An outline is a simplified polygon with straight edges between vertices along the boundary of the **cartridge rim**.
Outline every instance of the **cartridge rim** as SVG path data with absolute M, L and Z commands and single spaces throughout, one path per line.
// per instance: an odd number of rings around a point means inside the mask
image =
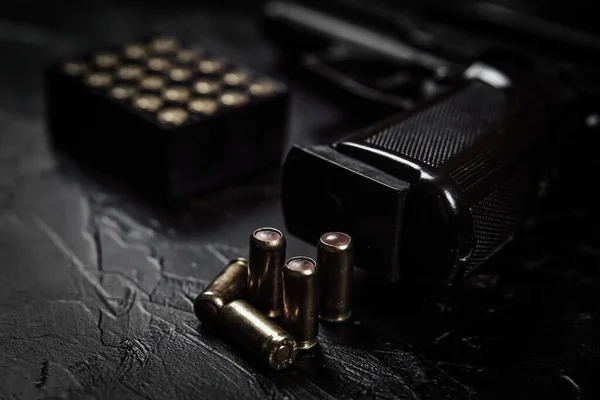
M 322 234 L 319 240 L 319 247 L 324 250 L 331 252 L 338 252 L 345 251 L 353 247 L 353 242 L 350 235 L 342 232 L 334 231 Z
M 340 315 L 334 318 L 329 317 L 325 316 L 320 313 L 319 315 L 319 319 L 325 322 L 330 323 L 341 323 L 346 321 L 351 318 L 352 314 L 352 310 L 348 312 Z
M 198 295 L 194 301 L 194 312 L 198 319 L 204 324 L 210 324 L 214 323 L 215 319 L 226 304 L 222 296 L 224 294 L 217 289 L 215 292 L 213 285 L 220 276 L 234 266 L 238 265 L 247 270 L 248 266 L 248 259 L 240 257 L 232 260 L 228 263 L 224 269 L 215 280 L 208 284 L 206 288 Z M 208 290 L 212 288 L 214 290 Z
M 280 326 L 266 317 L 254 306 L 244 300 L 234 300 L 224 306 L 219 316 L 219 325 L 227 333 L 252 352 L 273 369 L 282 370 L 292 365 L 297 355 L 297 344 L 294 338 Z M 281 347 L 287 347 L 289 351 L 282 350 Z
M 316 262 L 312 258 L 304 256 L 298 256 L 290 258 L 286 261 L 285 266 L 288 274 L 292 276 L 310 276 L 316 274 L 318 270 L 318 266 Z
M 311 340 L 301 342 L 297 342 L 298 351 L 299 350 L 309 350 L 315 347 L 318 343 L 318 337 L 315 338 Z
M 214 294 L 211 292 L 203 292 L 197 296 L 194 302 L 194 312 L 199 321 L 203 323 L 210 323 L 210 321 L 215 319 L 224 306 L 223 302 L 217 297 L 210 297 Z
M 268 352 L 267 358 L 269 366 L 276 370 L 282 370 L 287 368 L 292 365 L 296 358 L 299 347 L 295 340 L 279 336 L 277 337 L 271 337 L 265 346 L 265 348 Z
M 244 257 L 238 257 L 233 259 L 232 259 L 229 264 L 238 263 L 243 264 L 247 266 L 248 264 L 248 259 Z
M 276 251 L 281 249 L 285 244 L 285 237 L 281 231 L 275 228 L 271 227 L 262 227 L 257 229 L 252 233 L 251 238 L 252 242 L 259 248 L 269 251 Z M 268 231 L 270 231 L 269 234 L 277 234 L 268 239 L 266 235 L 261 234 Z
M 266 316 L 271 319 L 277 318 L 281 316 L 281 312 L 279 308 L 275 308 L 277 309 L 265 310 L 267 309 L 261 309 L 261 312 Z

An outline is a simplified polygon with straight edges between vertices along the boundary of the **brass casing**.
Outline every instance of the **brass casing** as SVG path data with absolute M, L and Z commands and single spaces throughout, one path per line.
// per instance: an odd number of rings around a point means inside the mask
M 169 37 L 158 37 L 153 39 L 150 43 L 150 47 L 153 52 L 159 54 L 163 54 L 172 52 L 176 50 L 179 44 L 176 39 Z
M 169 72 L 169 76 L 173 81 L 180 82 L 186 81 L 192 77 L 193 75 L 192 71 L 190 69 L 179 67 L 178 67 L 171 69 Z
M 111 96 L 117 99 L 122 100 L 130 98 L 137 93 L 135 88 L 131 86 L 127 85 L 117 85 L 112 88 L 110 92 Z
M 90 86 L 97 88 L 105 88 L 111 86 L 113 82 L 113 79 L 111 74 L 104 72 L 94 72 L 86 76 L 86 83 Z
M 247 94 L 237 91 L 226 91 L 220 95 L 220 100 L 223 105 L 230 106 L 239 106 L 244 104 L 248 102 L 249 98 Z
M 305 350 L 310 349 L 317 345 L 318 341 L 319 317 L 319 298 L 320 294 L 319 267 L 315 261 L 307 257 L 293 257 L 287 261 L 283 270 L 283 288 L 282 327 L 289 332 L 296 339 L 299 350 Z M 301 266 L 296 269 L 296 265 Z
M 274 228 L 265 227 L 256 230 L 250 235 L 249 254 L 248 298 L 248 300 L 262 312 L 271 318 L 279 316 L 281 311 L 281 274 L 285 260 L 286 242 L 282 232 Z M 274 240 L 262 240 L 260 239 L 264 234 L 271 232 Z
M 218 315 L 226 304 L 244 297 L 247 288 L 248 270 L 248 260 L 243 258 L 237 258 L 229 263 L 224 269 L 205 289 L 202 293 L 197 296 L 194 303 L 194 311 L 198 319 L 204 323 L 211 324 L 215 322 Z
M 188 108 L 191 112 L 200 114 L 209 115 L 213 114 L 218 110 L 218 105 L 216 101 L 210 98 L 196 98 L 191 100 L 188 104 Z
M 200 79 L 195 82 L 194 83 L 194 88 L 198 93 L 206 95 L 207 94 L 211 94 L 215 93 L 219 90 L 220 86 L 220 83 L 216 81 L 212 80 L 204 79 Z
M 275 87 L 272 82 L 263 80 L 264 81 L 253 82 L 249 87 L 250 93 L 256 96 L 269 96 L 275 93 Z
M 188 112 L 182 108 L 174 107 L 169 108 L 164 108 L 157 113 L 157 119 L 162 123 L 169 124 L 177 126 L 183 124 L 188 118 Z
M 96 65 L 100 68 L 109 69 L 119 65 L 120 61 L 118 55 L 108 52 L 99 52 L 94 57 L 94 61 Z
M 130 44 L 125 46 L 123 50 L 125 57 L 131 60 L 135 60 L 137 61 L 145 59 L 147 57 L 147 53 L 146 49 L 142 44 Z
M 159 97 L 154 95 L 148 94 L 140 94 L 133 97 L 132 102 L 133 106 L 142 110 L 150 112 L 155 112 L 162 106 L 163 102 Z
M 317 262 L 321 271 L 321 284 L 320 317 L 324 321 L 336 323 L 343 322 L 350 318 L 351 314 L 351 291 L 353 276 L 353 267 L 354 247 L 353 242 L 349 235 L 339 232 L 330 232 L 322 235 L 317 244 Z
M 180 103 L 187 102 L 190 96 L 190 91 L 186 86 L 178 85 L 176 86 L 170 86 L 163 89 L 162 96 L 164 100 L 174 102 Z
M 213 59 L 203 59 L 205 60 L 201 60 L 198 64 L 198 68 L 202 73 L 209 74 L 215 74 L 219 72 L 221 72 L 225 65 L 224 64 L 221 60 Z
M 249 350 L 275 370 L 281 370 L 290 366 L 295 360 L 298 348 L 296 342 L 293 337 L 279 326 L 270 320 L 254 307 L 244 300 L 236 300 L 224 306 L 218 318 L 220 328 L 226 333 Z
M 236 86 L 243 85 L 247 83 L 249 79 L 249 74 L 244 71 L 232 71 L 234 72 L 229 72 L 224 75 L 223 79 L 225 83 L 229 85 Z

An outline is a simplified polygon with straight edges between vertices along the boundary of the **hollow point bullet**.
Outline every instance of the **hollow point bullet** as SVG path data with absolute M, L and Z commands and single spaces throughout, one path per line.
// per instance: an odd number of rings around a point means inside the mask
M 249 255 L 248 298 L 251 303 L 267 316 L 271 318 L 279 316 L 281 311 L 281 274 L 285 260 L 286 242 L 282 232 L 276 229 L 268 227 L 256 229 L 250 236 Z
M 236 300 L 224 306 L 218 318 L 220 329 L 253 353 L 272 368 L 276 370 L 281 370 L 290 366 L 296 358 L 298 348 L 295 340 L 289 333 L 269 319 L 247 302 L 243 300 Z
M 293 257 L 286 262 L 283 271 L 283 303 L 281 325 L 287 331 L 296 339 L 298 348 L 302 350 L 309 350 L 318 344 L 319 303 L 319 269 L 315 261 L 307 257 Z
M 346 321 L 351 315 L 351 290 L 353 274 L 353 262 L 354 248 L 352 240 L 350 236 L 341 232 L 328 232 L 321 236 L 317 245 L 317 262 L 320 268 L 321 280 L 320 318 L 324 321 L 337 323 Z
M 197 296 L 194 303 L 194 311 L 197 317 L 202 323 L 213 324 L 224 306 L 235 300 L 240 299 L 244 296 L 247 287 L 248 271 L 248 260 L 243 258 L 238 258 L 231 261 L 215 279 L 206 287 L 204 291 Z

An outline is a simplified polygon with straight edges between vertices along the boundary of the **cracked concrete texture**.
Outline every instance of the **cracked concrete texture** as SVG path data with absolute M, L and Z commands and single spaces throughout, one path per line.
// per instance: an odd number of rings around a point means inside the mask
M 248 237 L 256 222 L 241 219 L 236 222 L 247 229 L 235 229 L 233 235 L 208 235 L 204 233 L 178 234 L 163 224 L 119 208 L 114 197 L 57 168 L 46 171 L 36 179 L 30 177 L 10 184 L 10 201 L 4 201 L 0 219 L 0 254 L 14 265 L 0 270 L 4 290 L 0 294 L 0 398 L 86 397 L 179 398 L 258 398 L 333 397 L 317 383 L 295 370 L 288 380 L 267 371 L 239 345 L 199 329 L 192 308 L 192 300 L 231 258 L 245 256 Z M 235 196 L 275 196 L 275 192 L 261 191 L 250 185 L 246 189 L 234 188 Z M 281 216 L 264 218 L 272 224 L 281 226 Z M 387 379 L 373 375 L 364 385 Z M 297 243 L 292 251 L 302 251 L 308 246 Z M 336 354 L 335 347 L 324 343 L 325 348 Z M 30 140 L 45 141 L 40 129 L 39 136 Z M 200 209 L 197 219 L 207 207 L 195 205 Z

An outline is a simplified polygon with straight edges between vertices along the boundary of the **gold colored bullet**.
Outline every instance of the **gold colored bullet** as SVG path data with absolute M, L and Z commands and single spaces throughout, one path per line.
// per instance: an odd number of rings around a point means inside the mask
M 249 88 L 250 93 L 254 95 L 259 97 L 272 95 L 275 91 L 275 86 L 272 81 L 262 80 L 263 81 L 258 81 L 251 84 Z
M 144 46 L 139 44 L 131 44 L 124 47 L 123 52 L 125 57 L 131 60 L 138 61 L 145 59 L 147 56 L 147 52 Z
M 95 63 L 98 67 L 107 69 L 115 67 L 119 63 L 119 59 L 117 55 L 113 53 L 106 52 L 102 52 L 95 55 L 94 59 Z
M 222 70 L 224 66 L 224 64 L 222 61 L 214 59 L 207 59 L 199 62 L 198 67 L 200 71 L 201 72 L 207 74 L 213 74 L 218 72 Z
M 149 69 L 155 72 L 166 72 L 170 67 L 170 63 L 166 58 L 158 57 L 152 57 L 148 60 L 147 65 Z
M 248 272 L 248 260 L 243 258 L 239 258 L 230 262 L 216 278 L 205 288 L 203 292 L 196 297 L 194 304 L 194 311 L 198 319 L 203 323 L 212 324 L 215 322 L 218 315 L 226 304 L 244 297 L 247 288 Z
M 191 78 L 192 74 L 192 71 L 186 68 L 179 67 L 175 67 L 169 71 L 169 75 L 172 80 L 178 82 L 182 82 L 187 80 Z
M 198 98 L 191 100 L 188 104 L 188 109 L 192 112 L 207 115 L 211 115 L 215 113 L 218 109 L 218 105 L 216 101 L 212 99 L 208 98 Z
M 244 104 L 248 102 L 248 96 L 243 93 L 235 91 L 228 91 L 223 93 L 220 97 L 221 103 L 228 106 L 239 106 Z
M 148 90 L 157 91 L 161 89 L 165 86 L 165 80 L 163 77 L 156 75 L 151 75 L 145 77 L 141 79 L 139 84 L 142 89 Z
M 194 84 L 194 87 L 195 91 L 201 94 L 210 94 L 214 93 L 219 90 L 220 86 L 220 84 L 216 81 L 205 79 L 199 79 L 201 80 L 197 80 Z
M 188 88 L 184 86 L 173 86 L 163 89 L 163 98 L 168 101 L 177 102 L 186 102 L 190 96 L 190 92 Z
M 291 366 L 297 355 L 297 344 L 293 337 L 279 326 L 267 318 L 245 300 L 236 300 L 224 306 L 219 315 L 219 325 L 222 331 L 226 333 L 257 356 L 273 369 L 282 370 Z
M 341 232 L 329 232 L 322 235 L 317 244 L 317 261 L 320 269 L 321 277 L 321 285 L 320 318 L 325 321 L 336 323 L 343 322 L 350 318 L 351 314 L 351 291 L 353 276 L 353 266 L 354 246 L 350 236 Z
M 248 297 L 249 301 L 270 318 L 279 317 L 281 310 L 281 276 L 284 262 L 285 262 L 286 241 L 282 232 L 274 228 L 264 227 L 256 230 L 250 235 L 249 258 Z
M 117 99 L 122 100 L 127 99 L 134 95 L 136 92 L 135 88 L 131 86 L 127 85 L 120 85 L 113 87 L 110 92 L 111 96 Z
M 150 43 L 150 47 L 153 52 L 163 54 L 171 52 L 177 49 L 178 43 L 176 39 L 169 37 L 161 37 L 153 39 Z
M 113 81 L 112 77 L 109 73 L 103 72 L 96 72 L 87 76 L 86 80 L 87 84 L 93 87 L 99 88 L 103 87 L 107 87 L 111 85 Z
M 120 67 L 117 71 L 117 75 L 120 79 L 127 80 L 135 80 L 139 79 L 143 76 L 144 72 L 140 66 L 136 65 L 125 65 Z
M 159 111 L 157 118 L 160 122 L 175 125 L 180 125 L 184 123 L 188 118 L 188 114 L 186 110 L 179 108 L 174 107 L 170 108 L 165 108 Z
M 180 63 L 184 64 L 188 64 L 198 59 L 200 55 L 199 51 L 187 49 L 181 49 L 183 50 L 179 50 L 176 56 L 176 60 Z
M 283 270 L 283 302 L 281 323 L 283 328 L 294 337 L 300 350 L 307 350 L 316 346 L 318 342 L 319 302 L 320 293 L 319 270 L 315 261 L 307 257 L 294 257 L 287 261 Z
M 81 75 L 87 71 L 87 68 L 85 64 L 80 62 L 66 62 L 63 66 L 63 71 L 68 75 L 74 76 L 78 76 Z
M 158 96 L 149 94 L 140 94 L 133 98 L 133 106 L 142 110 L 150 112 L 154 112 L 158 110 L 162 106 L 163 102 Z
M 223 79 L 225 83 L 229 85 L 236 86 L 244 84 L 248 82 L 249 78 L 249 74 L 243 71 L 236 71 L 234 72 L 229 72 L 224 75 Z

